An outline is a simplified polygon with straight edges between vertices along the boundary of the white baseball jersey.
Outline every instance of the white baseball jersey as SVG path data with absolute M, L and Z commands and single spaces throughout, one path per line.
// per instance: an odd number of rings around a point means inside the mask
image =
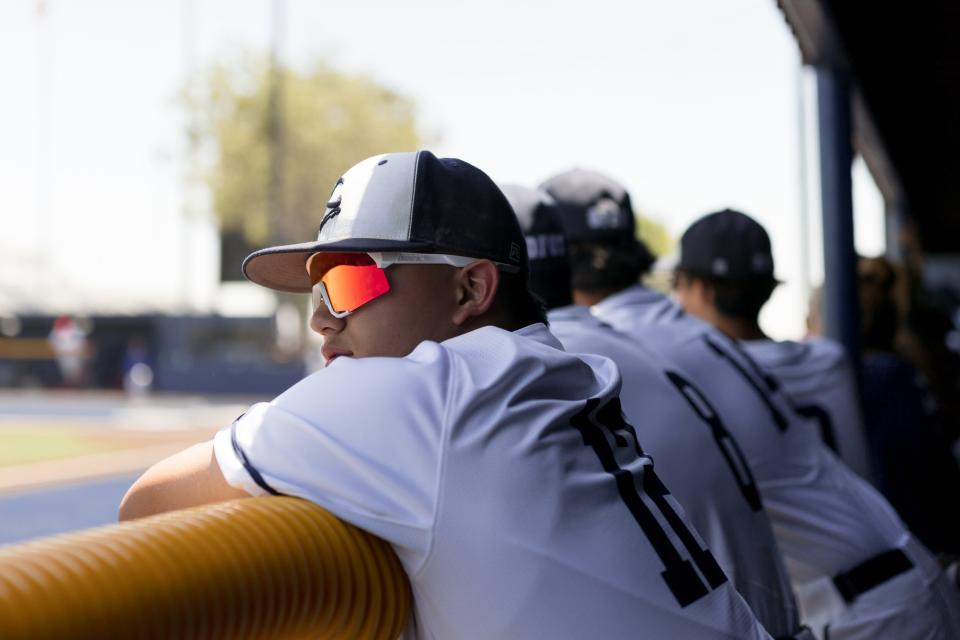
M 341 358 L 291 388 L 269 403 L 259 404 L 215 437 L 216 458 L 227 481 L 254 494 L 274 492 L 303 497 L 392 544 L 412 582 L 415 615 L 406 636 L 422 638 L 581 638 L 645 636 L 655 638 L 761 638 L 767 636 L 653 471 L 652 461 L 641 453 L 632 427 L 623 420 L 618 398 L 620 378 L 614 363 L 604 357 L 568 355 L 543 324 L 511 332 L 488 326 L 440 343 L 422 342 L 407 358 Z
M 685 510 L 687 515 L 761 623 L 774 636 L 787 636 L 799 630 L 799 617 L 790 584 L 755 482 L 743 454 L 709 401 L 690 381 L 690 376 L 657 358 L 634 340 L 616 331 L 596 318 L 584 306 L 568 306 L 549 311 L 550 329 L 568 352 L 599 354 L 615 360 L 623 380 L 620 396 L 627 419 L 635 428 L 643 450 L 656 461 L 658 473 Z
M 769 374 L 764 374 L 738 345 L 704 323 L 688 315 L 654 291 L 638 285 L 612 295 L 591 309 L 596 315 L 693 375 L 693 380 L 716 405 L 717 410 L 743 450 L 752 469 L 798 595 L 802 621 L 822 634 L 828 625 L 831 640 L 891 638 L 960 638 L 960 628 L 946 601 L 950 598 L 935 560 L 908 532 L 895 512 L 875 489 L 845 466 L 820 440 L 816 430 L 794 411 Z M 845 602 L 831 578 L 898 549 L 908 558 L 913 567 Z M 656 315 L 650 313 L 651 304 L 656 305 Z
M 852 368 L 841 345 L 826 338 L 816 338 L 802 342 L 761 340 L 745 341 L 741 344 L 753 359 L 782 383 L 800 413 L 812 419 L 823 441 L 853 470 L 865 479 L 872 480 L 869 453 L 863 426 L 863 420 Z

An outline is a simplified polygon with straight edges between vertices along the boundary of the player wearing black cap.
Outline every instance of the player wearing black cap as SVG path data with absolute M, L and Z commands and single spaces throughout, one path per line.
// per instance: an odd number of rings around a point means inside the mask
M 742 341 L 748 352 L 785 384 L 800 412 L 816 420 L 823 441 L 840 456 L 849 467 L 868 480 L 872 477 L 852 369 L 840 345 L 824 337 L 800 343 L 790 341 L 776 342 L 769 340 L 759 326 L 759 313 L 779 283 L 774 274 L 774 263 L 769 236 L 762 226 L 742 212 L 727 209 L 701 217 L 687 229 L 681 239 L 681 255 L 674 274 L 676 296 L 685 310 L 705 320 L 727 335 Z
M 541 187 L 557 204 L 565 232 L 570 244 L 570 255 L 573 297 L 576 304 L 589 305 L 607 296 L 636 284 L 640 277 L 650 269 L 655 259 L 646 246 L 635 237 L 636 223 L 629 195 L 621 185 L 604 175 L 587 170 L 575 169 L 545 181 Z

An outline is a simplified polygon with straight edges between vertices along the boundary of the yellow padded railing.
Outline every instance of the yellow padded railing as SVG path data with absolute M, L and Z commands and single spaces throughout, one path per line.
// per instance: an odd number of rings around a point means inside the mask
M 219 638 L 271 638 L 394 639 L 404 629 L 411 607 L 411 591 L 405 574 L 390 545 L 336 518 L 313 503 L 293 498 L 273 497 L 236 500 L 7 547 L 0 548 L 0 638 L 10 639 Z

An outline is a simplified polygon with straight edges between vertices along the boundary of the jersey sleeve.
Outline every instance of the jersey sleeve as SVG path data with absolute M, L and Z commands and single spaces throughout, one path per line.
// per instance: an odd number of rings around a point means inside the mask
M 446 368 L 440 357 L 426 361 L 407 358 L 342 359 L 301 381 L 269 403 L 258 403 L 214 437 L 215 456 L 226 481 L 255 495 L 279 494 L 309 499 L 337 516 L 392 543 L 409 571 L 416 569 L 430 550 L 445 436 Z

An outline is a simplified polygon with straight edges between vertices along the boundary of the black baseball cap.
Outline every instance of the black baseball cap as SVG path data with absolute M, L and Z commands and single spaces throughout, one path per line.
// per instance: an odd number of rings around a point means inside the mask
M 751 217 L 739 211 L 725 209 L 708 214 L 694 222 L 684 233 L 680 242 L 680 260 L 675 269 L 693 274 L 722 279 L 741 280 L 747 279 L 776 281 L 774 274 L 774 264 L 769 236 L 763 227 Z
M 316 241 L 265 248 L 251 254 L 243 261 L 243 272 L 250 281 L 273 289 L 290 292 L 311 292 L 311 283 L 305 266 L 308 256 L 318 252 L 409 252 L 456 255 L 491 260 L 508 272 L 525 272 L 528 266 L 525 240 L 509 202 L 497 186 L 483 171 L 464 161 L 452 158 L 438 158 L 428 151 L 380 154 L 352 166 L 336 183 L 319 224 Z
M 557 202 L 568 241 L 572 244 L 594 244 L 620 247 L 636 252 L 642 263 L 644 272 L 654 261 L 654 257 L 647 247 L 636 238 L 636 220 L 628 192 L 621 184 L 602 174 L 584 169 L 573 169 L 549 178 L 539 186 Z
M 571 275 L 567 243 L 559 208 L 551 196 L 543 190 L 516 185 L 500 185 L 516 215 L 524 234 L 529 262 L 529 289 L 544 302 L 547 310 L 572 304 Z

